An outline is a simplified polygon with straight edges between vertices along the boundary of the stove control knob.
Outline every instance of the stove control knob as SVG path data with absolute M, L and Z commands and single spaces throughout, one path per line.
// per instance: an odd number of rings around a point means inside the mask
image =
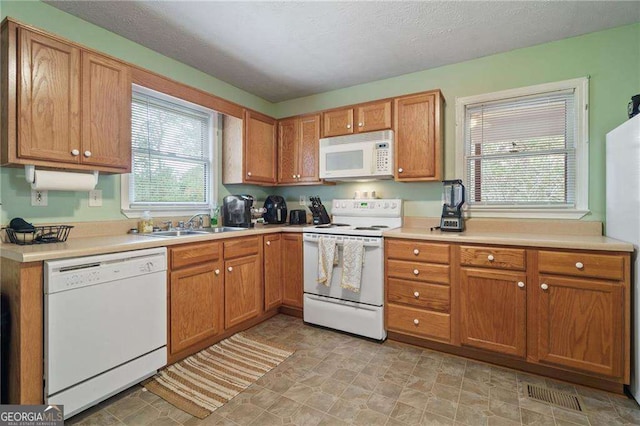
M 391 204 L 391 208 L 394 209 L 398 208 L 397 207 L 397 203 L 395 202 L 394 202 Z
M 388 202 L 386 202 L 384 204 L 384 208 L 386 209 L 390 207 L 388 206 L 390 206 Z
M 338 201 L 334 201 L 334 208 L 335 208 L 339 207 L 339 203 Z
M 341 205 L 342 208 L 346 208 L 346 202 L 343 202 Z

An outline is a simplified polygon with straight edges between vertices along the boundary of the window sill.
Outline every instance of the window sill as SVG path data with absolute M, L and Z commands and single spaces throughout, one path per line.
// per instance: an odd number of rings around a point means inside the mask
M 465 216 L 468 218 L 506 218 L 529 219 L 555 219 L 578 220 L 590 213 L 590 210 L 572 209 L 558 209 L 514 208 L 506 209 L 504 208 L 477 207 L 465 209 Z
M 121 212 L 128 218 L 141 218 L 144 212 L 148 211 L 155 217 L 170 217 L 185 216 L 189 216 L 197 214 L 207 214 L 210 212 L 205 209 L 154 209 L 149 208 L 145 209 L 121 209 Z

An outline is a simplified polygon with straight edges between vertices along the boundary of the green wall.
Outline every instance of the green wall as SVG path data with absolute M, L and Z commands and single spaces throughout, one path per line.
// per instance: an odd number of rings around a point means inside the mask
M 276 117 L 282 117 L 381 98 L 439 88 L 447 101 L 445 112 L 445 177 L 453 178 L 455 150 L 455 98 L 464 96 L 590 75 L 590 157 L 589 202 L 591 213 L 585 220 L 604 220 L 604 143 L 606 132 L 626 120 L 626 105 L 633 94 L 640 93 L 640 24 L 622 27 L 415 73 L 275 104 L 266 101 L 87 22 L 38 1 L 0 1 L 0 18 L 10 16 L 190 85 Z M 0 224 L 6 224 L 12 217 L 21 216 L 37 223 L 119 219 L 123 217 L 120 211 L 120 176 L 100 176 L 98 188 L 103 190 L 104 205 L 100 208 L 88 208 L 88 193 L 49 192 L 49 207 L 30 207 L 30 188 L 24 180 L 24 169 L 2 168 L 0 172 L 0 194 L 2 201 Z M 297 208 L 299 196 L 319 195 L 325 200 L 352 196 L 354 191 L 375 189 L 380 196 L 404 198 L 406 215 L 439 216 L 441 183 L 399 183 L 385 181 L 381 182 L 340 184 L 333 186 L 313 186 L 267 189 L 253 186 L 219 185 L 219 198 L 229 193 L 251 193 L 261 200 L 270 192 L 283 194 L 290 203 L 289 208 Z
M 445 144 L 445 178 L 455 178 L 455 98 L 514 88 L 586 76 L 590 76 L 590 149 L 589 204 L 591 212 L 585 219 L 605 221 L 605 134 L 626 120 L 626 108 L 631 96 L 640 92 L 640 23 L 499 54 L 451 65 L 333 91 L 276 104 L 275 116 L 282 117 L 344 105 L 439 88 L 446 99 L 444 140 Z M 325 188 L 313 188 L 322 198 L 351 197 L 355 189 L 374 188 L 385 197 L 404 198 L 406 215 L 439 216 L 441 187 L 440 183 L 405 183 L 385 182 L 368 184 L 351 184 Z M 293 188 L 282 191 L 287 200 L 298 200 L 300 195 L 315 191 L 305 188 Z

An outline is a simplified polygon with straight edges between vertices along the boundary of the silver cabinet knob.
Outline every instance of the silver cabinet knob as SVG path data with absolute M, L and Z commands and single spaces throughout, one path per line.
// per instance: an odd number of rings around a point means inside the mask
M 399 168 L 398 171 L 400 173 L 404 172 L 403 171 L 403 168 Z
M 542 285 L 540 286 L 542 290 L 546 290 L 548 289 L 548 285 L 546 283 L 542 283 L 544 284 L 540 284 Z
M 268 246 L 272 245 L 271 244 L 271 241 L 267 241 L 266 244 Z
M 252 173 L 251 172 L 247 172 L 247 176 L 252 176 Z
M 76 156 L 77 156 L 81 153 L 80 152 L 78 149 L 75 149 L 71 150 L 71 155 Z
M 295 173 L 294 175 L 293 173 L 292 178 L 294 178 L 295 180 L 296 176 Z
M 359 127 L 363 127 L 364 123 L 360 122 L 358 124 Z
M 414 291 L 414 296 L 415 298 L 419 298 L 420 294 L 420 293 L 416 291 L 415 293 Z
M 297 178 L 300 179 L 301 177 L 300 173 L 299 175 L 298 173 Z
M 413 274 L 417 276 L 418 274 L 419 276 L 419 271 L 418 269 L 414 269 L 413 272 Z
M 415 325 L 419 325 L 419 320 L 418 319 L 414 319 L 414 321 L 413 321 Z
M 347 124 L 346 127 L 347 129 L 351 129 L 352 125 L 351 127 L 351 124 Z
M 230 266 L 226 269 L 230 272 L 234 271 L 233 270 L 233 267 Z
M 219 275 L 220 274 L 220 270 L 219 269 L 215 269 L 214 273 L 216 274 L 214 275 Z
M 413 250 L 413 254 L 417 256 L 417 254 L 418 256 L 420 252 L 419 249 L 417 249 L 417 248 Z
M 495 259 L 494 256 L 490 254 L 490 255 L 487 256 L 488 261 L 492 262 Z
M 84 156 L 87 158 L 91 157 L 92 154 L 91 151 L 86 150 L 84 153 Z
M 517 283 L 517 284 L 519 288 L 523 288 L 525 287 L 525 283 L 521 281 Z
M 575 265 L 577 269 L 582 270 L 584 268 L 584 264 L 581 262 L 577 262 Z

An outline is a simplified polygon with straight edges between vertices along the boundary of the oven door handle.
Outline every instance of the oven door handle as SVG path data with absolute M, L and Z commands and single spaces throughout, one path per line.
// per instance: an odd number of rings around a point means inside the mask
M 318 244 L 319 238 L 321 237 L 335 240 L 337 246 L 343 246 L 345 240 L 354 240 L 363 241 L 363 247 L 382 247 L 383 241 L 381 237 L 348 237 L 329 235 L 330 236 L 324 235 L 321 236 L 317 234 L 303 234 L 303 241 L 308 242 L 315 244 Z

